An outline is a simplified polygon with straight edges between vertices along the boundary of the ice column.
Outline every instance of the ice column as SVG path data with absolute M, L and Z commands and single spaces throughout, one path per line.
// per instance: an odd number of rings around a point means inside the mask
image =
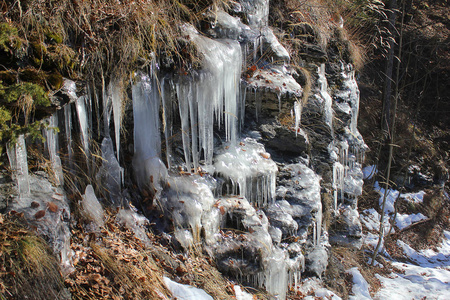
M 148 188 L 152 191 L 156 190 L 159 191 L 162 189 L 161 183 L 165 181 L 167 176 L 167 169 L 160 159 L 161 144 L 160 131 L 160 121 L 159 117 L 160 101 L 159 93 L 157 86 L 156 78 L 142 74 L 138 74 L 136 81 L 132 87 L 133 112 L 134 122 L 134 152 L 133 163 L 136 179 L 141 189 Z
M 73 163 L 73 158 L 72 137 L 72 113 L 71 104 L 68 104 L 64 106 L 64 112 L 65 132 L 66 138 L 67 150 L 70 168 L 72 169 Z
M 191 155 L 194 169 L 198 167 L 200 154 L 203 150 L 205 164 L 211 164 L 213 151 L 213 126 L 215 122 L 220 126 L 223 121 L 227 141 L 236 142 L 238 131 L 238 117 L 243 115 L 238 111 L 241 106 L 240 87 L 239 83 L 241 74 L 242 60 L 241 48 L 238 42 L 233 40 L 213 40 L 200 35 L 192 27 L 186 27 L 185 30 L 204 57 L 202 62 L 203 68 L 199 73 L 193 77 L 182 76 L 176 84 L 183 135 L 183 146 L 185 153 L 186 164 L 189 171 L 191 167 Z
M 89 96 L 82 96 L 76 99 L 75 105 L 78 118 L 80 127 L 81 135 L 82 142 L 85 153 L 87 159 L 90 152 L 90 142 L 89 125 L 88 121 L 87 104 L 87 97 Z
M 328 85 L 327 80 L 325 76 L 325 64 L 321 64 L 318 71 L 319 77 L 318 76 L 318 81 L 320 88 L 320 94 L 324 101 L 324 115 L 326 124 L 330 127 L 331 132 L 332 136 L 334 136 L 334 132 L 332 122 L 333 118 L 332 99 L 329 93 L 328 92 Z
M 62 170 L 61 159 L 57 153 L 59 148 L 58 141 L 58 132 L 57 134 L 58 120 L 56 113 L 49 117 L 49 127 L 45 130 L 46 142 L 47 147 L 51 163 L 52 168 L 55 176 L 56 183 L 59 185 L 63 185 L 64 181 L 63 171 Z
M 121 183 L 122 169 L 119 164 L 114 154 L 114 150 L 111 138 L 109 137 L 105 137 L 102 142 L 101 148 L 103 161 L 101 166 L 97 175 L 97 180 L 101 182 L 102 186 L 107 193 L 109 199 L 114 205 L 119 206 L 121 203 Z
M 116 148 L 117 161 L 119 161 L 120 141 L 121 122 L 122 116 L 122 105 L 123 101 L 122 92 L 122 87 L 119 80 L 112 80 L 109 85 L 108 89 L 108 93 L 111 99 L 112 103 L 113 112 L 114 118 L 115 138 Z
M 7 153 L 10 163 L 10 165 L 17 183 L 18 187 L 19 197 L 24 196 L 29 194 L 30 190 L 28 174 L 27 154 L 25 140 L 23 135 L 20 135 L 17 139 L 17 143 L 13 145 L 7 144 Z

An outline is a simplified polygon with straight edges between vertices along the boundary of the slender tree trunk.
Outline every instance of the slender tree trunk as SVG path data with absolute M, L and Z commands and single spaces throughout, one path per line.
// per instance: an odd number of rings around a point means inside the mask
M 384 131 L 387 136 L 390 130 L 391 124 L 391 113 L 390 115 L 391 108 L 392 86 L 393 78 L 393 74 L 395 46 L 395 42 L 396 30 L 395 26 L 397 13 L 397 0 L 390 0 L 388 10 L 388 24 L 386 25 L 388 34 L 389 46 L 387 57 L 385 72 L 385 80 L 383 90 L 383 109 L 381 122 L 381 127 Z

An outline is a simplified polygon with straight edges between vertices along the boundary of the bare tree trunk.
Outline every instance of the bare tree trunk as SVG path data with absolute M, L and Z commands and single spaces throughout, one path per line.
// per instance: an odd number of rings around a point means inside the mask
M 396 30 L 395 26 L 397 13 L 397 0 L 390 0 L 388 10 L 387 30 L 388 34 L 389 46 L 387 57 L 385 72 L 385 80 L 383 90 L 383 109 L 382 113 L 381 126 L 382 130 L 384 130 L 386 135 L 389 134 L 391 125 L 391 118 L 390 114 L 391 106 L 392 88 L 393 74 L 395 42 Z

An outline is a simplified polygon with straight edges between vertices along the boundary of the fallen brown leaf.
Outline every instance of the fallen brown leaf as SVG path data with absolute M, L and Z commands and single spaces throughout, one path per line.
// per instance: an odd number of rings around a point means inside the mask
M 57 205 L 53 202 L 49 202 L 48 201 L 47 206 L 50 212 L 56 213 L 57 212 L 59 208 L 58 205 Z
M 39 211 L 34 215 L 35 219 L 39 219 L 45 216 L 45 212 L 46 214 L 45 210 L 41 210 Z

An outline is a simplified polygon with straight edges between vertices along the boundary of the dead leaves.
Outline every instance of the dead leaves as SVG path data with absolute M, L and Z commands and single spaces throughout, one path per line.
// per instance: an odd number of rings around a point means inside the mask
M 47 205 L 48 210 L 51 212 L 56 213 L 59 209 L 58 205 L 57 205 L 53 202 L 48 202 Z
M 37 212 L 36 212 L 34 216 L 36 220 L 43 218 L 45 216 L 46 212 L 45 210 L 41 210 Z

